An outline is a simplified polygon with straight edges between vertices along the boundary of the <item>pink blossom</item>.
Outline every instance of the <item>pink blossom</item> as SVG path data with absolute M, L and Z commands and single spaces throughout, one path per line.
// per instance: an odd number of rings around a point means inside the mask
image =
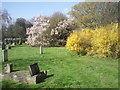
M 33 46 L 37 44 L 44 44 L 41 42 L 37 41 L 37 37 L 38 38 L 41 33 L 42 35 L 42 32 L 46 30 L 49 26 L 50 24 L 49 25 L 49 20 L 46 18 L 42 16 L 38 16 L 34 18 L 34 22 L 32 27 L 31 28 L 27 28 L 26 34 L 28 35 L 27 40 L 27 42 L 26 43 Z
M 68 32 L 67 29 L 71 27 L 68 26 L 72 26 L 74 24 L 73 20 L 75 19 L 73 18 L 69 18 L 66 20 L 61 21 L 57 24 L 56 28 L 51 30 L 51 35 L 57 34 L 55 35 L 57 35 L 63 32 Z

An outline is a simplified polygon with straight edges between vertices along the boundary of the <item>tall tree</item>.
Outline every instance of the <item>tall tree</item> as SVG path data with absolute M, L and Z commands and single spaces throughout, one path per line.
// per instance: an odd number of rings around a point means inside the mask
M 39 35 L 38 40 L 39 41 L 41 41 L 47 44 L 44 45 L 51 46 L 64 46 L 66 42 L 66 38 L 70 35 L 71 32 L 77 28 L 77 26 L 75 22 L 74 23 L 74 18 L 68 18 L 64 15 L 61 13 L 57 13 L 59 12 L 55 13 L 54 13 L 50 19 L 50 26 L 46 29 L 48 30 L 46 30 L 41 34 Z
M 40 35 L 44 32 L 42 31 L 46 31 L 46 30 L 49 26 L 49 19 L 43 16 L 37 16 L 39 17 L 35 17 L 34 20 L 33 26 L 31 28 L 27 28 L 27 30 L 26 34 L 28 35 L 27 42 L 26 43 L 32 46 L 41 45 L 42 44 L 43 46 L 44 42 L 38 41 L 37 39 L 39 36 Z
M 10 23 L 12 19 L 8 12 L 6 11 L 8 10 L 1 10 L 0 13 L 0 22 L 1 26 L 2 24 L 6 24 L 5 25 Z
M 20 38 L 25 38 L 26 36 L 26 20 L 23 18 L 18 18 L 15 23 L 15 25 L 13 29 L 16 34 L 16 36 L 18 36 Z
M 47 29 L 46 32 L 45 30 L 42 36 L 40 36 L 39 40 L 42 40 L 40 39 L 41 37 L 44 38 L 44 41 L 47 40 L 49 41 L 50 46 L 56 46 L 57 42 L 58 38 L 57 40 L 58 35 L 51 35 L 52 28 L 53 29 L 54 29 L 59 25 L 57 24 L 61 21 L 67 20 L 67 18 L 63 13 L 59 12 L 57 12 L 53 13 L 53 14 L 50 18 L 50 25 Z
M 116 2 L 84 2 L 82 3 L 78 3 L 77 5 L 73 6 L 71 13 L 70 11 L 70 15 L 71 15 L 76 18 L 76 20 L 81 27 L 84 28 L 86 27 L 93 28 L 106 25 L 107 24 L 113 23 L 114 22 L 118 22 L 118 3 Z
M 7 30 L 7 36 L 6 34 L 7 37 L 20 38 L 25 39 L 26 37 L 26 28 L 30 27 L 33 25 L 28 21 L 27 21 L 23 18 L 18 18 L 15 23 L 9 26 Z
M 0 43 L 1 43 L 0 47 L 1 46 L 4 46 L 4 42 L 2 41 L 4 41 L 5 34 L 7 29 L 7 27 L 12 19 L 7 11 L 8 10 L 1 10 L 0 13 L 0 26 L 1 24 L 0 31 Z M 1 42 L 3 42 L 2 44 Z M 3 48 L 5 47 L 1 47 Z
M 50 28 L 53 29 L 57 26 L 58 22 L 62 21 L 68 18 L 63 14 L 59 12 L 55 12 L 50 18 Z

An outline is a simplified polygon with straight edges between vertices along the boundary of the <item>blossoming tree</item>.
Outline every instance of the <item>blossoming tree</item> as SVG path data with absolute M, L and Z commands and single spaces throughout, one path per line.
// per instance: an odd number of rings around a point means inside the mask
M 51 35 L 52 35 L 57 38 L 57 42 L 61 45 L 64 46 L 66 42 L 67 37 L 69 36 L 72 31 L 76 28 L 76 25 L 74 21 L 74 18 L 68 18 L 67 20 L 61 21 L 57 24 L 57 27 L 51 30 Z
M 41 33 L 42 35 L 42 32 L 46 30 L 49 26 L 50 24 L 49 23 L 49 19 L 42 16 L 37 16 L 39 17 L 35 17 L 34 20 L 33 26 L 31 28 L 27 28 L 27 32 L 26 33 L 28 36 L 26 43 L 32 46 L 38 45 L 42 44 L 41 45 L 45 42 L 40 42 L 36 39 L 38 38 Z

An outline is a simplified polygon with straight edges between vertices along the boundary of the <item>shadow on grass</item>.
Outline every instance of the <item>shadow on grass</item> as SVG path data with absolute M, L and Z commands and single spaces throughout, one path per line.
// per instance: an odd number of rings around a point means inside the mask
M 49 75 L 47 75 L 44 79 L 44 77 L 39 81 L 35 84 L 41 84 L 39 83 L 45 82 L 46 79 L 50 77 L 53 77 L 55 75 L 53 74 Z
M 11 62 L 11 63 L 26 64 L 26 63 L 33 63 L 34 62 L 34 63 L 38 63 L 40 61 L 40 59 L 21 59 L 21 58 L 20 59 L 12 59 L 12 60 L 8 61 L 10 63 Z M 6 63 L 8 63 L 6 62 Z M 42 59 L 41 59 L 42 60 Z M 19 63 L 18 62 L 19 62 Z
M 48 74 L 46 78 L 53 77 L 55 75 L 53 74 L 49 75 Z
M 28 45 L 7 45 L 13 48 L 14 47 L 31 47 Z
M 12 72 L 16 72 L 21 70 L 12 70 Z

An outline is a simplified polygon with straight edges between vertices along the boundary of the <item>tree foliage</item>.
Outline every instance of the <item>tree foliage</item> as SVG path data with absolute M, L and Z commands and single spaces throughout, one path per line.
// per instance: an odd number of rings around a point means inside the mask
M 116 2 L 82 2 L 84 3 L 79 3 L 74 6 L 73 7 L 71 12 L 69 12 L 70 14 L 71 15 L 76 18 L 76 20 L 78 23 L 80 27 L 84 28 L 88 27 L 89 28 L 94 28 L 107 25 L 108 24 L 114 23 L 118 22 L 118 3 Z
M 1 24 L 0 30 L 2 30 L 0 34 L 1 37 L 7 36 L 6 35 L 7 31 L 7 27 L 8 27 L 12 20 L 12 19 L 8 12 L 6 11 L 8 10 L 1 10 L 0 13 L 0 26 Z M 0 38 L 0 39 L 1 39 L 2 38 Z
M 47 46 L 59 46 L 59 45 L 58 41 L 59 43 L 58 39 L 59 39 L 58 35 L 51 35 L 52 30 L 56 28 L 59 22 L 66 20 L 67 18 L 65 15 L 59 12 L 57 12 L 53 13 L 53 14 L 50 18 L 50 25 L 47 29 L 46 32 L 45 30 L 42 36 L 40 36 L 39 40 L 42 40 L 40 39 L 41 37 L 44 38 L 43 41 L 46 42 L 46 39 L 48 43 Z
M 33 19 L 34 22 L 32 27 L 27 29 L 27 34 L 26 32 L 27 36 L 28 34 L 27 43 L 33 46 L 40 45 L 40 44 L 44 46 L 64 46 L 66 42 L 66 40 L 69 35 L 76 27 L 76 25 L 73 18 L 66 18 L 66 16 L 61 13 L 57 12 L 55 13 L 50 17 L 38 16 L 40 17 L 35 17 L 34 21 Z
M 5 36 L 11 38 L 20 38 L 25 39 L 26 37 L 26 28 L 30 27 L 33 25 L 28 21 L 27 21 L 23 18 L 18 18 L 15 23 L 8 26 Z
M 0 13 L 0 24 L 3 25 L 4 24 L 5 25 L 10 23 L 12 19 L 8 12 L 6 11 L 8 10 L 1 10 Z
M 32 46 L 41 45 L 47 44 L 45 42 L 41 41 L 38 40 L 39 36 L 41 36 L 44 30 L 45 31 L 49 26 L 49 19 L 45 17 L 41 16 L 37 16 L 39 17 L 35 17 L 34 20 L 33 26 L 29 28 L 27 28 L 27 30 L 26 34 L 28 35 L 27 40 L 27 42 L 26 43 Z
M 55 12 L 50 18 L 50 27 L 48 28 L 53 29 L 54 29 L 60 21 L 62 21 L 68 18 L 63 14 L 59 12 Z
M 76 27 L 76 25 L 73 18 L 68 18 L 63 14 L 59 12 L 54 13 L 49 19 L 50 21 L 50 26 L 48 27 L 46 31 L 45 31 L 40 35 L 39 36 L 38 40 L 46 43 L 47 46 L 64 46 L 66 42 L 66 40 L 69 35 Z
M 74 21 L 74 18 L 68 18 L 67 20 L 61 21 L 59 22 L 55 28 L 51 30 L 51 35 L 56 38 L 53 38 L 57 40 L 56 42 L 58 43 L 55 45 L 61 46 L 65 46 L 67 37 L 71 34 L 70 33 L 74 32 L 72 31 L 75 30 L 77 26 L 76 25 Z

